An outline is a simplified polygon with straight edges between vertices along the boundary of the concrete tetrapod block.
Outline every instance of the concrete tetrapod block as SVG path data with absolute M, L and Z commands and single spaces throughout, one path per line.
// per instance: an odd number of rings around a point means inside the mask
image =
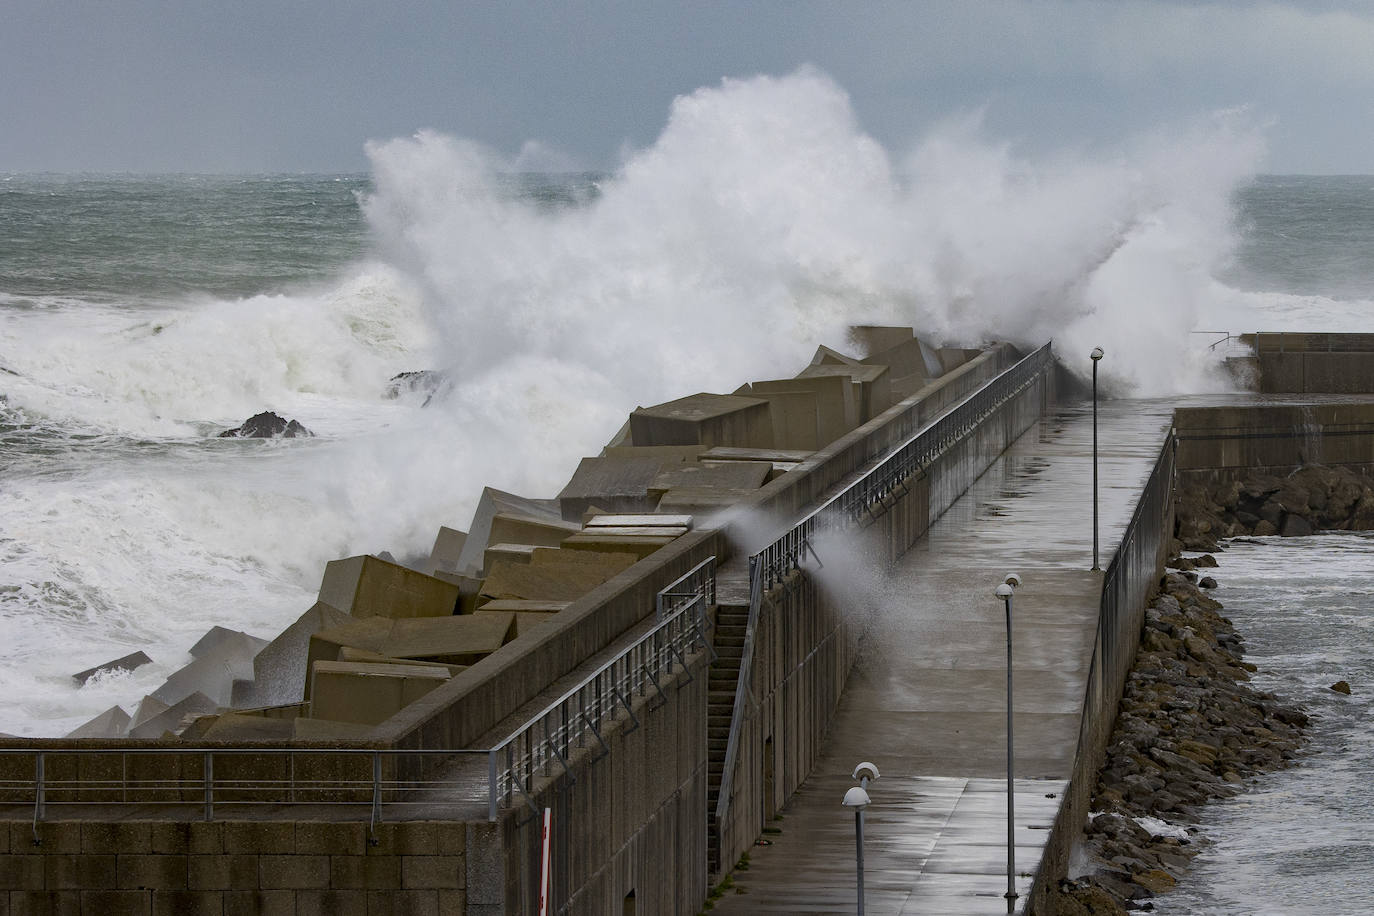
M 870 353 L 862 359 L 862 363 L 876 365 L 888 365 L 893 379 L 914 376 L 925 379 L 939 378 L 944 371 L 937 349 L 919 338 L 914 338 L 888 348 Z
M 557 546 L 566 537 L 580 530 L 580 525 L 574 521 L 567 521 L 561 518 L 540 518 L 501 511 L 493 518 L 489 540 L 489 544 L 522 544 L 540 546 Z
M 438 571 L 457 572 L 459 559 L 467 539 L 467 532 L 446 527 L 440 527 L 437 535 L 425 571 L 432 576 Z
M 252 680 L 235 680 L 230 705 L 239 709 L 299 702 L 305 694 L 309 644 L 311 635 L 322 630 L 338 627 L 354 620 L 349 614 L 319 601 L 282 632 L 254 657 Z
M 493 613 L 487 614 L 479 613 L 442 619 L 420 619 L 397 622 L 383 644 L 380 654 L 397 658 L 427 660 L 449 665 L 470 665 L 475 664 L 514 638 L 514 614 Z
M 83 685 L 93 676 L 98 673 L 121 671 L 132 671 L 143 665 L 151 663 L 151 659 L 141 650 L 122 657 L 85 670 L 72 675 L 73 680 Z
M 130 729 L 128 733 L 131 738 L 158 738 L 169 732 L 177 733 L 187 719 L 216 712 L 220 707 L 210 698 L 198 692 L 183 698 L 163 711 L 144 720 Z
M 849 338 L 864 357 L 906 344 L 916 337 L 913 327 L 865 325 L 856 325 L 849 328 Z
M 244 633 L 230 631 L 228 635 L 212 642 L 202 655 L 174 673 L 151 694 L 163 703 L 173 704 L 195 693 L 202 693 L 221 706 L 230 706 L 232 702 L 233 686 L 236 679 L 253 678 L 253 659 L 266 643 Z
M 560 518 L 560 509 L 557 500 L 530 499 L 487 487 L 482 492 L 464 544 L 456 564 L 456 571 L 463 575 L 480 576 L 484 552 L 491 542 L 490 537 L 492 521 L 498 513 L 505 512 L 530 517 Z
M 647 408 L 638 408 L 630 414 L 632 441 L 635 446 L 683 445 L 765 447 L 772 446 L 772 426 L 766 402 L 756 398 L 705 393 L 700 393 Z
M 527 565 L 531 562 L 533 555 L 540 545 L 512 543 L 493 543 L 484 554 L 483 570 L 491 570 L 495 561 L 502 560 Z M 544 545 L 548 547 L 557 545 Z
M 838 375 L 849 377 L 857 407 L 857 426 L 867 422 L 887 409 L 893 403 L 892 399 L 889 367 L 882 365 L 871 365 L 857 364 L 852 366 L 825 365 L 806 367 L 798 377 L 813 377 Z
M 982 351 L 975 349 L 951 347 L 945 347 L 938 350 L 944 374 L 951 371 L 979 355 Z
M 583 564 L 568 556 L 568 549 L 547 552 L 556 555 L 527 565 L 496 560 L 489 576 L 483 581 L 482 594 L 493 599 L 518 599 L 574 601 L 628 567 L 624 556 L 606 561 L 599 557 L 590 558 Z M 629 559 L 629 566 L 641 555 L 633 550 L 616 548 L 601 551 L 605 553 L 634 554 Z M 564 545 L 569 549 L 576 549 L 580 538 L 595 537 L 583 533 L 568 539 Z
M 753 496 L 757 490 L 736 490 L 720 488 L 683 487 L 668 491 L 660 498 L 660 507 L 665 511 L 690 513 L 697 517 L 709 519 L 722 511 L 726 510 Z
M 819 345 L 811 361 L 811 365 L 815 366 L 826 365 L 857 365 L 861 364 L 859 359 L 847 355 L 824 345 Z
M 452 615 L 458 603 L 458 588 L 449 582 L 369 555 L 364 555 L 332 561 L 327 564 L 319 595 L 319 601 L 359 618 L 374 616 L 401 618 Z
M 768 401 L 772 426 L 774 447 L 814 451 L 824 445 L 817 393 L 810 391 L 771 391 L 766 393 L 760 392 L 760 397 Z
M 714 463 L 726 461 L 764 461 L 772 464 L 775 476 L 790 470 L 813 454 L 812 449 L 789 449 L 785 448 L 759 449 L 750 449 L 718 447 L 704 452 L 700 460 L 704 463 Z
M 241 631 L 233 630 L 219 626 L 213 626 L 189 650 L 189 654 L 194 658 L 201 658 L 211 653 L 220 644 L 238 637 L 246 637 L 256 643 L 259 651 L 268 644 L 267 640 L 259 639 Z
M 854 398 L 852 385 L 847 376 L 818 376 L 813 377 L 756 381 L 751 383 L 752 390 L 761 397 L 777 392 L 809 391 L 815 393 L 818 422 L 818 432 L 823 446 L 839 438 L 858 424 L 857 405 Z
M 594 530 L 581 533 L 566 540 L 563 545 L 565 549 L 602 553 L 631 553 L 642 559 L 672 542 L 674 537 L 648 534 L 642 535 L 608 535 L 598 533 Z M 715 491 L 719 492 L 747 493 L 753 491 Z M 544 597 L 538 595 L 520 596 L 521 597 Z
M 114 738 L 123 736 L 127 731 L 132 718 L 120 707 L 116 705 L 93 718 L 66 735 L 67 738 Z
M 515 620 L 514 637 L 516 639 L 535 631 L 555 617 L 557 612 L 515 611 L 514 616 Z M 493 610 L 485 607 L 477 612 L 479 615 L 487 613 L 501 613 L 506 612 L 500 608 Z M 492 604 L 513 604 L 522 602 L 504 601 L 502 602 L 492 602 Z
M 416 666 L 320 661 L 312 669 L 311 707 L 314 718 L 376 726 L 449 679 L 447 672 L 428 667 Z
M 691 529 L 693 525 L 693 516 L 685 514 L 597 514 L 585 520 L 584 529 L 590 529 L 606 527 L 628 527 L 647 528 L 658 527 Z
M 483 600 L 480 595 L 482 580 L 479 578 L 440 570 L 435 573 L 436 576 L 459 587 L 459 603 L 456 613 L 463 614 L 469 614 L 474 612 Z
M 772 469 L 771 463 L 739 461 L 712 465 L 694 464 L 683 464 L 663 469 L 654 479 L 650 486 L 650 492 L 660 496 L 667 491 L 681 487 L 707 487 L 733 489 L 754 489 L 764 485 Z
M 679 462 L 695 461 L 707 447 L 697 443 L 688 445 L 654 446 L 613 446 L 604 448 L 600 457 L 615 458 L 650 458 L 659 460 L 664 466 Z
M 309 635 L 307 649 L 302 667 L 303 689 L 303 699 L 310 700 L 310 672 L 319 660 L 335 661 L 344 646 L 380 653 L 382 645 L 395 622 L 389 618 L 376 617 L 359 619 L 346 616 L 344 622 L 336 626 L 320 630 Z
M 151 696 L 145 696 L 134 710 L 129 725 L 130 729 L 137 727 L 168 709 L 168 704 L 160 701 Z
M 468 665 L 446 664 L 418 659 L 406 658 L 384 655 L 380 653 L 346 646 L 339 649 L 337 661 L 388 664 L 405 664 L 426 667 L 441 668 L 452 677 L 467 669 Z
M 559 494 L 561 517 L 570 522 L 579 522 L 584 513 L 594 505 L 605 511 L 626 512 L 651 512 L 655 506 L 655 500 L 649 493 L 649 486 L 662 467 L 664 462 L 657 458 L 636 457 L 630 458 L 582 458 L 572 477 Z

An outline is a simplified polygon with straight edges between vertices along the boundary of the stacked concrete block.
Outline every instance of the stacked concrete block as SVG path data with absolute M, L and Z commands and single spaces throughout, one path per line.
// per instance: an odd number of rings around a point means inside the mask
M 342 650 L 346 648 L 368 652 L 391 659 L 425 660 L 446 665 L 472 665 L 498 649 L 513 637 L 514 618 L 508 615 L 484 615 L 474 614 L 439 618 L 413 618 L 393 621 L 385 618 L 368 618 L 314 634 L 310 639 L 309 664 L 311 672 L 320 661 L 337 661 Z
M 442 684 L 450 677 L 447 671 L 431 667 L 369 663 L 319 661 L 313 667 L 311 697 L 312 718 L 333 721 L 372 725 L 380 724 L 408 705 Z
M 656 476 L 650 486 L 650 492 L 659 497 L 670 490 L 680 487 L 711 487 L 733 489 L 756 489 L 765 483 L 771 470 L 771 465 L 760 462 L 729 462 L 711 464 L 687 463 L 666 467 Z
M 89 679 L 97 674 L 118 672 L 135 670 L 143 665 L 151 663 L 151 659 L 143 651 L 138 651 L 114 660 L 87 669 L 72 675 L 73 680 L 83 686 Z
M 575 546 L 586 536 L 585 531 L 565 540 L 562 549 L 537 549 L 528 565 L 499 560 L 483 583 L 482 593 L 490 599 L 546 600 L 572 602 L 631 566 L 642 554 L 622 549 L 593 550 Z
M 906 344 L 916 336 L 913 327 L 860 325 L 851 327 L 849 335 L 858 350 L 866 356 L 886 351 Z
M 468 536 L 466 532 L 446 527 L 440 527 L 424 571 L 431 575 L 441 572 L 457 573 L 459 569 L 458 564 Z
M 254 675 L 254 658 L 268 643 L 244 633 L 215 627 L 192 648 L 194 660 L 168 677 L 151 695 L 165 704 L 174 704 L 195 693 L 203 694 L 222 707 L 232 705 L 234 684 L 239 680 L 251 679 Z
M 651 407 L 636 409 L 630 416 L 632 443 L 636 446 L 682 445 L 768 447 L 772 445 L 772 424 L 766 401 L 751 397 L 700 393 Z
M 561 518 L 558 500 L 530 499 L 486 486 L 483 490 L 453 571 L 464 576 L 481 577 L 484 552 L 491 543 L 491 527 L 496 515 L 506 513 L 535 518 Z
M 812 454 L 813 450 L 780 448 L 764 449 L 749 449 L 725 447 L 716 447 L 703 453 L 700 460 L 705 464 L 712 464 L 733 461 L 758 462 L 768 462 L 772 468 L 769 481 L 793 469 Z
M 813 391 L 791 390 L 760 392 L 759 398 L 768 402 L 773 447 L 787 449 L 814 451 L 825 445 L 821 428 L 817 393 Z M 736 393 L 753 394 L 753 386 L 745 385 Z
M 608 511 L 631 512 L 651 512 L 656 506 L 656 497 L 649 494 L 649 487 L 663 466 L 663 461 L 656 457 L 628 457 L 614 458 L 588 457 L 582 459 L 573 475 L 558 497 L 562 519 L 572 522 L 579 521 L 591 507 L 596 506 Z
M 515 639 L 536 631 L 548 622 L 572 602 L 562 601 L 514 599 L 502 599 L 491 601 L 480 609 L 477 613 L 512 613 L 515 618 Z
M 823 446 L 839 438 L 858 425 L 858 406 L 855 400 L 852 385 L 846 375 L 755 381 L 749 386 L 756 397 L 767 398 L 776 393 L 809 392 L 814 395 L 818 430 L 819 446 Z
M 902 342 L 870 353 L 861 358 L 863 363 L 873 365 L 885 365 L 889 367 L 894 388 L 903 380 L 908 384 L 918 381 L 923 385 L 930 380 L 942 376 L 944 369 L 938 350 L 919 338 L 912 337 Z
M 114 706 L 93 718 L 66 735 L 67 738 L 115 738 L 123 736 L 127 731 L 132 719 L 120 706 Z
M 459 598 L 458 587 L 452 583 L 369 555 L 363 555 L 332 561 L 327 564 L 319 595 L 320 602 L 358 618 L 377 616 L 395 618 L 446 616 L 454 614 Z
M 675 463 L 696 461 L 708 447 L 697 443 L 686 445 L 654 446 L 608 446 L 602 450 L 601 457 L 610 458 L 654 458 L 667 467 Z
M 259 707 L 298 702 L 304 697 L 308 664 L 308 649 L 311 635 L 322 630 L 338 627 L 352 620 L 351 616 L 322 602 L 317 602 L 253 657 L 251 678 L 234 681 L 230 706 L 237 708 Z
M 853 389 L 853 398 L 857 407 L 857 426 L 867 422 L 887 409 L 893 403 L 892 398 L 889 367 L 882 365 L 868 365 L 856 362 L 849 365 L 830 364 L 812 365 L 803 370 L 799 377 L 841 376 L 849 378 Z
M 130 727 L 128 735 L 133 738 L 159 738 L 170 733 L 175 735 L 195 717 L 216 712 L 219 708 L 219 704 L 202 693 L 197 692 L 185 697 L 157 713 L 142 718 Z
M 982 351 L 977 349 L 946 347 L 938 350 L 943 372 L 947 373 L 960 366 L 979 355 Z

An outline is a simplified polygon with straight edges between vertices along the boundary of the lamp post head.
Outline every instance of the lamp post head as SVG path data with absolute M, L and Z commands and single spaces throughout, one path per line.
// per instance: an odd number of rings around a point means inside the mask
M 880 775 L 877 766 L 869 761 L 865 761 L 858 764 L 855 768 L 852 774 L 852 778 L 856 779 L 865 779 L 874 780 L 878 779 Z
M 1090 358 L 1095 362 L 1101 360 L 1105 354 L 1101 347 L 1094 347 L 1090 354 Z
M 1021 583 L 1021 577 L 1015 573 L 1011 573 L 1006 576 L 1004 580 L 1005 584 L 1013 588 L 1017 588 Z
M 862 788 L 858 786 L 854 786 L 847 791 L 842 802 L 843 806 L 860 812 L 870 804 L 870 798 L 867 792 Z
M 1007 584 L 1002 584 L 997 586 L 995 591 L 996 597 L 1004 601 L 1008 601 L 1011 597 L 1014 591 L 1013 587 Z

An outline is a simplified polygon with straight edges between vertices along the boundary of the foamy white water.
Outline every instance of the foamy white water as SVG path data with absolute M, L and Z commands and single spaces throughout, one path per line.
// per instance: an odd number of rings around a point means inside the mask
M 2 192 L 22 199 L 3 213 L 39 212 L 60 231 L 5 264 L 16 285 L 0 291 L 0 659 L 0 682 L 11 701 L 0 731 L 60 734 L 116 701 L 131 707 L 212 623 L 269 636 L 308 607 L 329 558 L 388 549 L 400 557 L 425 555 L 440 524 L 465 528 L 483 484 L 534 496 L 554 496 L 582 455 L 597 453 L 635 406 L 796 372 L 819 343 L 841 344 L 850 323 L 909 323 L 926 336 L 970 345 L 1001 338 L 1035 346 L 1052 337 L 1061 354 L 1105 346 L 1104 386 L 1144 394 L 1216 388 L 1216 353 L 1191 345 L 1193 329 L 1311 326 L 1305 307 L 1336 324 L 1359 317 L 1368 304 L 1218 281 L 1240 242 L 1232 197 L 1262 163 L 1263 137 L 1242 115 L 1226 113 L 1129 139 L 1113 150 L 1030 161 L 968 117 L 937 125 L 909 150 L 887 150 L 862 130 L 843 90 L 819 71 L 727 81 L 674 100 L 662 136 L 603 177 L 572 176 L 535 195 L 504 171 L 515 163 L 461 139 L 428 133 L 377 144 L 353 242 L 359 208 L 334 179 L 206 179 L 6 181 Z M 299 420 L 320 435 L 310 441 L 223 442 L 212 435 L 265 408 Z M 431 404 L 381 397 L 389 376 L 417 368 L 446 370 L 454 384 Z M 140 647 L 158 667 L 77 691 L 65 675 Z M 210 207 L 218 218 L 180 221 L 181 213 Z
M 1374 880 L 1374 808 L 1368 787 L 1374 783 L 1374 560 L 1374 532 L 1332 534 L 1292 539 L 1266 538 L 1231 545 L 1218 555 L 1218 599 L 1247 641 L 1247 658 L 1259 667 L 1254 685 L 1306 706 L 1313 717 L 1310 746 L 1293 768 L 1259 777 L 1245 793 L 1202 809 L 1204 833 L 1213 841 L 1174 892 L 1155 899 L 1156 912 L 1178 916 L 1351 916 L 1369 912 L 1368 890 Z M 1327 688 L 1340 679 L 1351 683 L 1349 698 Z

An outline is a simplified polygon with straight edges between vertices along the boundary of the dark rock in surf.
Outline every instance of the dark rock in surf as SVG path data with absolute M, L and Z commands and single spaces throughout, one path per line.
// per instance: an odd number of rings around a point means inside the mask
M 284 438 L 313 437 L 315 434 L 295 420 L 289 421 L 273 412 L 263 412 L 248 419 L 239 427 L 221 432 L 219 438 Z
M 1331 690 L 1346 695 L 1351 695 L 1351 688 L 1348 682 L 1344 680 L 1340 680 L 1329 686 Z
M 119 671 L 132 671 L 143 665 L 151 663 L 151 659 L 141 650 L 125 656 L 85 670 L 72 675 L 73 680 L 83 685 L 93 676 L 99 673 L 107 673 Z
M 435 370 L 421 370 L 398 373 L 389 380 L 385 393 L 387 399 L 398 399 L 406 395 L 424 395 L 422 406 L 428 406 L 434 397 L 450 386 L 450 380 L 445 373 Z

